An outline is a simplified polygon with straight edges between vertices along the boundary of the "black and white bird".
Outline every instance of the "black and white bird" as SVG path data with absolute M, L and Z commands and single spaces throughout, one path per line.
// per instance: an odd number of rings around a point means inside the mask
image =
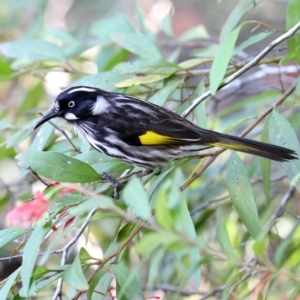
M 72 124 L 74 129 L 80 137 L 86 139 L 93 148 L 109 156 L 115 157 L 130 164 L 148 169 L 158 169 L 164 164 L 172 160 L 186 157 L 198 153 L 198 151 L 212 147 L 219 147 L 248 153 L 281 162 L 297 159 L 296 154 L 293 150 L 278 146 L 216 132 L 201 128 L 171 111 L 143 100 L 124 94 L 107 92 L 97 88 L 85 86 L 76 86 L 67 89 L 58 95 L 54 102 L 52 107 L 36 124 L 35 129 L 52 118 L 60 117 Z

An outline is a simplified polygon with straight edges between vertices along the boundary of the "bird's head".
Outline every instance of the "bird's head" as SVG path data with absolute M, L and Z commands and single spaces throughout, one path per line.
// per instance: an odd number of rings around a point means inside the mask
M 103 96 L 104 91 L 96 88 L 83 86 L 79 86 L 73 87 L 67 89 L 58 95 L 53 104 L 51 109 L 36 123 L 34 130 L 40 126 L 47 121 L 53 118 L 57 117 L 61 117 L 70 122 L 87 118 L 93 115 L 101 114 L 108 106 L 108 102 Z

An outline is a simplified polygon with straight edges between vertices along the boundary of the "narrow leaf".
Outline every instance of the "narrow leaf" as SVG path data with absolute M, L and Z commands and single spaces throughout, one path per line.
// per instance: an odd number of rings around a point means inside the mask
M 19 161 L 19 165 L 24 168 L 30 167 L 33 171 L 45 177 L 55 181 L 64 182 L 69 182 L 82 183 L 93 182 L 101 179 L 100 175 L 91 167 L 83 162 L 56 152 L 37 152 L 31 151 L 29 152 L 25 152 L 18 155 L 16 157 Z
M 12 287 L 13 286 L 15 285 L 17 277 L 18 277 L 21 270 L 19 267 L 18 269 L 13 272 L 6 280 L 5 284 L 1 287 L 0 292 L 0 299 L 11 299 L 8 296 Z
M 231 12 L 224 25 L 221 31 L 220 37 L 222 39 L 228 35 L 236 26 L 246 13 L 252 8 L 262 2 L 262 0 L 254 0 L 256 1 L 248 0 L 241 0 Z
M 118 44 L 122 47 L 135 54 L 145 59 L 150 60 L 148 59 L 160 58 L 162 57 L 159 51 L 152 41 L 147 37 L 147 36 L 135 33 L 113 33 L 112 35 L 112 39 Z
M 143 300 L 145 299 L 143 293 L 143 292 L 139 283 L 135 277 L 133 272 L 123 265 L 117 264 L 119 265 L 112 265 L 110 269 L 112 271 L 116 278 L 117 286 L 117 298 L 121 300 Z
M 76 256 L 73 262 L 63 273 L 62 277 L 65 282 L 69 285 L 75 289 L 79 291 L 86 291 L 89 287 L 81 266 L 80 258 L 80 254 L 81 250 L 80 251 Z
M 232 55 L 237 38 L 242 27 L 243 26 L 239 26 L 226 37 L 219 47 L 215 56 L 212 66 L 210 74 L 210 90 L 213 95 L 215 94 L 225 75 L 227 67 Z
M 297 136 L 295 132 L 289 123 L 284 117 L 274 110 L 272 113 L 269 124 L 269 136 L 271 143 L 277 145 L 288 148 L 294 150 L 297 154 L 298 159 L 287 162 L 280 163 L 286 174 L 290 179 L 292 179 L 297 176 L 300 172 L 300 149 L 299 142 Z M 299 178 L 295 184 L 296 188 L 300 191 L 300 183 Z
M 261 227 L 259 221 L 258 214 L 253 192 L 251 186 L 247 173 L 243 164 L 241 160 L 235 152 L 228 163 L 227 168 L 227 185 L 228 189 L 232 202 L 240 217 L 242 221 L 245 225 L 249 232 L 253 238 L 257 238 L 261 231 Z
M 151 96 L 148 100 L 148 101 L 160 106 L 163 106 L 168 99 L 170 97 L 180 84 L 181 80 L 176 80 L 172 81 L 169 81 L 167 85 Z
M 24 248 L 23 255 L 23 262 L 21 268 L 21 277 L 24 295 L 27 297 L 30 289 L 30 280 L 34 270 L 36 261 L 39 253 L 40 246 L 45 236 L 49 231 L 51 227 L 48 226 L 42 227 L 41 227 L 37 224 L 34 230 L 27 241 Z
M 29 61 L 65 61 L 66 59 L 63 54 L 60 48 L 55 44 L 43 40 L 31 38 L 25 38 L 25 39 L 8 42 L 2 43 L 0 45 L 0 53 L 7 57 L 21 59 L 26 59 Z
M 286 22 L 286 30 L 289 30 L 299 22 L 300 2 L 297 0 L 289 0 L 287 5 Z M 288 47 L 290 53 L 293 54 L 293 57 L 298 64 L 300 63 L 300 53 L 299 49 L 300 39 L 299 33 L 296 33 L 291 37 L 286 40 Z
M 0 248 L 6 245 L 12 241 L 22 236 L 31 231 L 32 231 L 31 229 L 15 228 L 8 228 L 0 231 Z
M 122 193 L 122 199 L 123 197 L 125 203 L 131 208 L 136 216 L 142 218 L 140 219 L 149 220 L 151 217 L 151 209 L 150 207 L 148 198 L 143 186 L 138 178 L 134 177 L 125 187 Z

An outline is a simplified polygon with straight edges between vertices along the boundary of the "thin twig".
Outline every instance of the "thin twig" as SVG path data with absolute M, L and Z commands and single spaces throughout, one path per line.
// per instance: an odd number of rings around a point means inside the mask
M 90 221 L 90 220 L 97 210 L 99 208 L 93 208 L 95 209 L 91 210 L 86 219 L 79 230 L 76 234 L 62 249 L 61 266 L 65 264 L 68 252 L 71 247 L 77 242 L 79 238 L 82 234 L 85 229 L 88 225 Z M 55 292 L 51 300 L 62 299 L 62 291 L 63 279 L 61 278 L 59 278 L 57 284 Z
M 69 136 L 68 136 L 64 130 L 59 127 L 51 121 L 48 121 L 53 127 L 66 137 L 67 141 L 69 142 L 74 149 L 74 151 L 78 153 L 79 154 L 81 154 L 81 152 L 72 141 Z M 40 111 L 39 115 L 43 116 L 43 115 Z
M 279 205 L 276 211 L 272 215 L 269 219 L 267 223 L 265 224 L 263 228 L 263 232 L 268 232 L 272 227 L 276 219 L 280 218 L 283 214 L 286 206 L 288 202 L 293 195 L 295 191 L 295 187 L 294 186 L 290 186 L 287 190 L 279 204 Z
M 275 103 L 269 107 L 251 124 L 239 135 L 239 137 L 243 137 L 246 135 L 256 126 L 269 114 L 276 108 L 284 102 L 288 97 L 288 96 L 292 94 L 295 89 L 297 82 L 294 82 L 290 87 L 289 89 L 285 91 Z M 209 157 L 204 163 L 200 169 L 194 173 L 191 177 L 187 179 L 183 185 L 180 188 L 181 191 L 185 190 L 194 180 L 201 176 L 208 166 L 212 164 L 215 159 L 223 152 L 227 149 L 221 149 L 214 152 L 213 151 L 213 156 Z
M 142 224 L 136 227 L 130 235 L 122 242 L 118 248 L 103 259 L 97 268 L 88 280 L 88 282 L 89 284 L 101 268 L 113 258 L 118 256 L 122 251 L 131 241 L 135 236 L 144 226 L 145 222 Z M 74 300 L 78 300 L 81 295 L 83 292 L 81 291 L 77 293 L 73 299 Z
M 265 56 L 276 46 L 283 42 L 283 41 L 287 39 L 297 32 L 300 28 L 300 22 L 297 23 L 297 24 L 285 33 L 273 41 L 248 63 L 236 72 L 231 75 L 232 76 L 227 77 L 224 81 L 219 87 L 218 89 L 222 88 L 223 87 L 233 81 L 244 73 L 250 69 L 255 65 Z M 202 95 L 194 100 L 191 106 L 190 106 L 182 113 L 182 117 L 186 117 L 188 115 L 204 100 L 210 96 L 211 96 L 211 92 L 209 90 Z

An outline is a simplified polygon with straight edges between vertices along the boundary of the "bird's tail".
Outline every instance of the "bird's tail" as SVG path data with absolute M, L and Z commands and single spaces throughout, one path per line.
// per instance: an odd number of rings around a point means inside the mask
M 263 157 L 273 160 L 281 162 L 287 161 L 295 159 L 298 159 L 296 152 L 290 149 L 257 141 L 233 136 L 214 132 L 215 134 L 216 142 L 208 143 L 212 146 L 244 152 Z

